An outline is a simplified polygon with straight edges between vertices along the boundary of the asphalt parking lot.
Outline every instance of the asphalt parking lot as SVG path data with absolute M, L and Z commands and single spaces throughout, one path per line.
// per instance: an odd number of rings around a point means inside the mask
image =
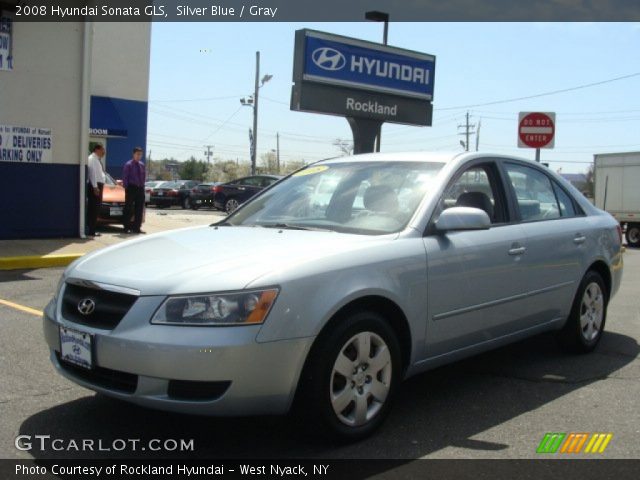
M 17 435 L 45 435 L 68 440 L 91 439 L 109 444 L 115 439 L 194 439 L 194 452 L 171 452 L 171 457 L 210 458 L 391 458 L 395 459 L 434 458 L 539 458 L 535 450 L 546 432 L 606 432 L 614 435 L 602 458 L 640 458 L 640 410 L 637 403 L 640 396 L 640 250 L 629 250 L 625 253 L 625 267 L 622 288 L 610 305 L 606 332 L 596 352 L 585 356 L 571 356 L 560 351 L 551 335 L 544 335 L 414 377 L 403 384 L 389 419 L 374 437 L 353 445 L 339 446 L 313 441 L 311 433 L 288 417 L 230 418 L 206 418 L 153 411 L 97 395 L 58 376 L 50 364 L 38 313 L 50 299 L 62 270 L 58 268 L 0 272 L 0 312 L 0 458 L 151 458 L 167 454 L 144 451 L 85 452 L 41 450 L 36 444 L 32 451 L 20 451 L 13 446 Z M 167 215 L 188 215 L 181 210 L 165 210 Z M 207 210 L 190 214 L 211 215 Z

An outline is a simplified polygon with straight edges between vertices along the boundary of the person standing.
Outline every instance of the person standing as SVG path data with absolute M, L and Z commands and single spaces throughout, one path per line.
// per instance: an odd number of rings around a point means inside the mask
M 141 160 L 143 152 L 142 148 L 136 147 L 133 151 L 133 157 L 124 165 L 123 172 L 123 185 L 125 189 L 125 200 L 124 219 L 125 233 L 145 234 L 141 228 L 145 197 L 144 185 L 146 176 L 144 163 Z
M 87 211 L 86 234 L 92 237 L 101 235 L 96 230 L 99 211 L 101 205 L 105 176 L 104 168 L 101 160 L 104 156 L 105 152 L 104 146 L 100 144 L 95 144 L 93 148 L 93 152 L 89 155 L 87 164 L 88 168 L 88 174 L 86 192 L 88 202 Z

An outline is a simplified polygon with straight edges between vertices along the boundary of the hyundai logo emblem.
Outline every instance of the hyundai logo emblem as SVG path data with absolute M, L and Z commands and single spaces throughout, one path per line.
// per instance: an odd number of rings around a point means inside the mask
M 95 301 L 90 298 L 85 298 L 79 302 L 77 308 L 80 313 L 84 315 L 89 315 L 93 313 L 95 309 Z
M 312 56 L 313 62 L 319 67 L 325 70 L 334 71 L 342 69 L 346 64 L 346 58 L 342 53 L 332 48 L 322 47 L 313 51 Z

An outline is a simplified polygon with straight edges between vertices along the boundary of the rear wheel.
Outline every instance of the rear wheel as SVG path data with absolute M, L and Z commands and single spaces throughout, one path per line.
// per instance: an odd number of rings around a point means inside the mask
M 315 431 L 343 441 L 355 441 L 368 436 L 381 425 L 389 412 L 394 393 L 401 379 L 402 371 L 399 343 L 395 333 L 385 319 L 375 312 L 362 311 L 345 317 L 329 332 L 323 334 L 319 337 L 310 354 L 302 376 L 299 394 L 296 398 L 296 411 L 305 417 L 305 426 L 312 424 Z
M 568 351 L 578 353 L 587 353 L 592 351 L 601 339 L 605 324 L 608 299 L 608 295 L 602 277 L 596 271 L 589 271 L 583 278 L 575 298 L 570 315 L 564 327 L 560 332 L 559 337 L 562 346 Z
M 189 196 L 187 196 L 183 199 L 182 204 L 183 209 L 190 209 L 191 207 L 191 200 Z
M 628 223 L 626 230 L 626 236 L 627 244 L 632 247 L 640 247 L 640 224 L 634 223 Z
M 225 203 L 225 209 L 226 213 L 230 214 L 231 213 L 237 209 L 239 205 L 237 200 L 232 198 L 228 199 Z

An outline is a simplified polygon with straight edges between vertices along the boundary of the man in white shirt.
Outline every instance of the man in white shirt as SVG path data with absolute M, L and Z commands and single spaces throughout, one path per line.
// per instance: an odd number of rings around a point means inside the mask
M 88 236 L 100 236 L 96 231 L 97 222 L 99 210 L 101 204 L 103 187 L 105 182 L 105 172 L 101 160 L 104 156 L 105 152 L 103 145 L 99 144 L 95 144 L 93 148 L 93 153 L 88 158 L 87 197 L 88 197 L 87 220 L 86 232 Z

